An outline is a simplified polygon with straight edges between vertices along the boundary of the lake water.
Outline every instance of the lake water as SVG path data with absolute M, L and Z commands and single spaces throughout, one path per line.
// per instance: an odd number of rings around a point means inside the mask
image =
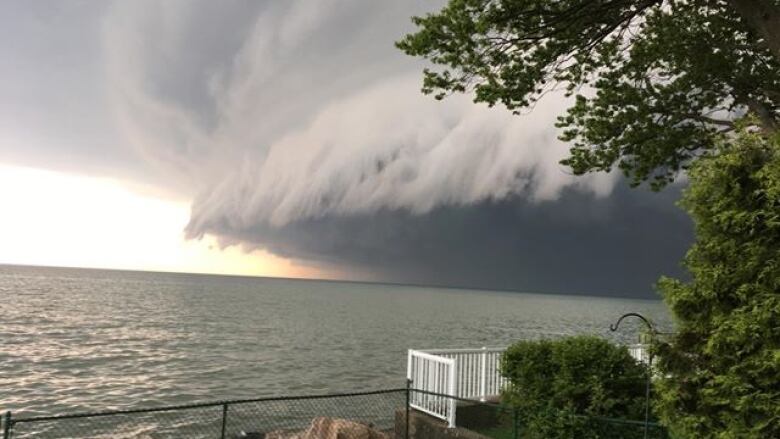
M 23 416 L 144 407 L 259 396 L 339 392 L 404 387 L 407 348 L 429 348 L 503 346 L 519 339 L 587 333 L 615 337 L 607 328 L 621 313 L 632 311 L 645 314 L 665 329 L 671 324 L 661 301 L 548 295 L 375 284 L 97 270 L 0 266 L 0 410 L 11 410 Z M 629 324 L 621 329 L 621 341 L 635 342 L 638 326 Z

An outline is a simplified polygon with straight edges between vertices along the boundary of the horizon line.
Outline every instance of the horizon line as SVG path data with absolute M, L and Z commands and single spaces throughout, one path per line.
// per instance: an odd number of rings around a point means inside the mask
M 516 294 L 581 297 L 608 298 L 654 301 L 662 301 L 662 297 L 657 294 L 653 297 L 628 297 L 611 294 L 575 293 L 570 293 L 551 291 L 546 292 L 534 291 L 522 291 L 517 289 L 476 287 L 429 283 L 409 283 L 386 281 L 376 281 L 345 279 L 336 279 L 278 276 L 243 274 L 215 273 L 179 271 L 153 270 L 122 268 L 41 265 L 35 264 L 20 264 L 0 262 L 0 267 L 6 266 L 12 267 L 62 269 L 127 272 L 132 273 L 140 273 L 186 275 L 224 277 L 258 279 L 281 280 L 315 282 L 342 283 L 370 285 L 378 285 L 440 289 L 482 292 L 511 293 Z

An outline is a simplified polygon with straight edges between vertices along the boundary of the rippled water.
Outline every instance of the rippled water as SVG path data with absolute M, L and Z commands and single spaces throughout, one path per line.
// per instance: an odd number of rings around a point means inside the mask
M 544 295 L 388 285 L 177 274 L 0 266 L 0 410 L 12 410 L 22 416 L 145 407 L 235 398 L 403 387 L 407 348 L 503 346 L 517 339 L 579 333 L 599 334 L 609 337 L 608 325 L 624 312 L 635 311 L 648 315 L 663 327 L 670 326 L 667 315 L 660 301 Z M 636 327 L 627 324 L 621 336 L 633 342 Z

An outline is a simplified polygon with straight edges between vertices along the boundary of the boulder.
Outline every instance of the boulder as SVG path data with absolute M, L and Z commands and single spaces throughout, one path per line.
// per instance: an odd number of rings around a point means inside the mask
M 343 419 L 322 417 L 318 417 L 313 420 L 311 424 L 305 431 L 299 432 L 292 432 L 279 430 L 266 433 L 264 439 L 392 439 L 390 435 L 374 429 L 367 425 L 360 423 Z
M 278 430 L 266 433 L 262 436 L 262 439 L 297 439 L 301 436 L 299 432 L 293 432 L 282 430 Z

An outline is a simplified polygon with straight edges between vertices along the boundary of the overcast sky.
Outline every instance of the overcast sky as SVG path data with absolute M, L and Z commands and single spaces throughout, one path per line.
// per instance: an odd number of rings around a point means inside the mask
M 409 18 L 437 8 L 443 2 L 339 0 L 303 1 L 166 1 L 79 2 L 11 1 L 0 8 L 0 165 L 39 168 L 80 176 L 109 177 L 145 195 L 187 204 L 192 209 L 182 231 L 189 240 L 207 237 L 248 252 L 254 250 L 347 278 L 548 292 L 650 297 L 659 274 L 680 275 L 679 261 L 692 240 L 690 220 L 673 205 L 681 190 L 678 185 L 658 194 L 645 189 L 629 189 L 618 174 L 575 177 L 559 164 L 568 147 L 556 139 L 555 118 L 568 104 L 561 96 L 549 96 L 530 115 L 514 116 L 504 109 L 472 104 L 468 96 L 455 96 L 440 103 L 420 93 L 422 62 L 401 54 L 392 43 L 412 28 Z

